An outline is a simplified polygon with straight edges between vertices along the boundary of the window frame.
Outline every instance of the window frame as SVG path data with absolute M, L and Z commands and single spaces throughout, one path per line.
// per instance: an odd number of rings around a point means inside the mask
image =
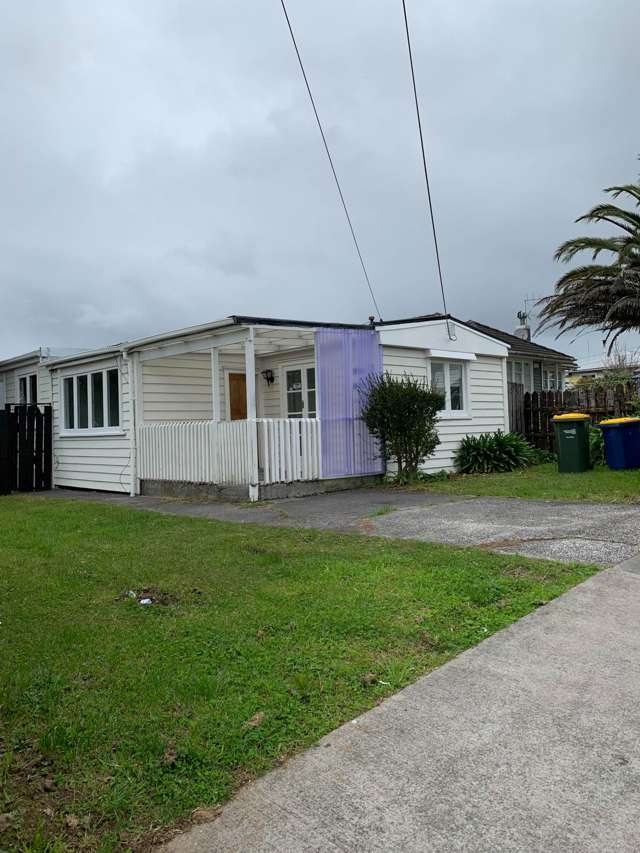
M 445 388 L 445 408 L 439 412 L 439 419 L 472 419 L 470 402 L 468 361 L 453 359 L 435 359 L 429 358 L 427 361 L 427 378 L 429 386 L 432 386 L 432 364 L 441 364 L 444 366 Z M 454 364 L 461 367 L 462 382 L 462 409 L 450 409 L 451 397 L 450 365 Z
M 19 405 L 38 405 L 38 393 L 39 389 L 38 376 L 38 372 L 29 371 L 21 372 L 16 374 L 15 380 L 17 388 L 17 397 Z M 36 396 L 36 400 L 32 400 L 32 382 L 35 381 Z M 20 387 L 23 380 L 25 384 L 25 397 L 23 401 L 22 397 Z
M 120 436 L 126 434 L 123 427 L 122 392 L 122 379 L 121 372 L 116 362 L 103 365 L 91 367 L 84 366 L 65 370 L 59 375 L 59 436 L 72 438 L 87 436 Z M 103 401 L 102 399 L 103 427 L 93 427 L 93 375 L 98 373 L 102 374 Z M 112 371 L 117 371 L 118 405 L 118 425 L 109 426 L 109 408 L 108 375 Z M 87 383 L 87 427 L 78 427 L 79 402 L 78 393 L 78 377 L 86 377 Z M 66 423 L 67 401 L 67 380 L 71 380 L 73 384 L 73 415 L 74 425 L 70 428 Z
M 280 371 L 281 405 L 282 418 L 297 420 L 302 419 L 318 419 L 319 415 L 318 410 L 318 372 L 315 362 L 307 359 L 303 361 L 281 364 Z M 302 385 L 303 410 L 300 417 L 294 416 L 290 416 L 288 406 L 287 377 L 287 372 L 297 370 L 301 371 Z M 310 368 L 314 370 L 315 383 L 315 387 L 311 390 L 315 392 L 316 407 L 314 416 L 308 415 L 309 407 L 309 390 L 307 372 Z

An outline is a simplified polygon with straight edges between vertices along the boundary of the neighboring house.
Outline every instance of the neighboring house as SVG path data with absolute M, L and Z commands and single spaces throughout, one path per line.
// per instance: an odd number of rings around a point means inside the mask
M 78 349 L 41 347 L 28 353 L 0 361 L 0 409 L 7 404 L 38 404 L 43 405 L 51 402 L 51 377 L 46 364 L 52 359 L 76 352 Z
M 313 490 L 335 488 L 383 471 L 377 446 L 359 419 L 359 383 L 370 373 L 384 369 L 395 375 L 415 375 L 441 388 L 447 401 L 438 426 L 441 443 L 424 468 L 433 471 L 453 468 L 453 455 L 463 435 L 508 429 L 507 382 L 508 343 L 456 318 L 436 314 L 374 325 L 306 322 L 235 316 L 220 321 L 47 361 L 54 420 L 54 485 L 132 493 L 164 493 L 180 491 L 231 489 L 254 498 L 293 491 Z
M 509 353 L 507 363 L 507 381 L 523 385 L 526 392 L 549 390 L 564 390 L 568 374 L 575 370 L 576 364 L 575 358 L 567 354 L 536 343 L 531 340 L 531 333 L 528 326 L 522 325 L 512 334 L 475 321 L 469 321 L 470 326 L 509 345 Z
M 580 359 L 575 369 L 570 372 L 567 378 L 570 384 L 574 385 L 583 380 L 594 380 L 599 378 L 603 373 L 615 371 L 626 372 L 635 379 L 640 380 L 640 362 L 638 352 L 616 351 L 612 357 L 605 354 L 587 357 Z

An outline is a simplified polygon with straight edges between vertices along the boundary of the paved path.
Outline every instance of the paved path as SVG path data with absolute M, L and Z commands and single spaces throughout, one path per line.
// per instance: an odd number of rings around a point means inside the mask
M 389 489 L 360 489 L 316 496 L 272 501 L 249 506 L 220 501 L 199 501 L 117 495 L 102 493 L 56 490 L 45 494 L 53 497 L 100 501 L 173 514 L 246 523 L 259 523 L 277 526 L 314 528 L 476 546 L 507 553 L 520 553 L 531 556 L 612 566 L 640 552 L 640 505 L 567 503 L 500 498 L 455 497 L 418 491 Z
M 475 647 L 321 740 L 318 745 L 240 791 L 215 822 L 197 827 L 168 843 L 164 853 L 435 853 L 636 853 L 640 848 L 640 577 L 636 568 L 607 570 Z

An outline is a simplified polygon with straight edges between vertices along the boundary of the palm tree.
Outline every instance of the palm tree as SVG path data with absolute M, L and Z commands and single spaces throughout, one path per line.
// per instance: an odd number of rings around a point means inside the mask
M 541 308 L 539 329 L 556 328 L 559 335 L 592 327 L 602 331 L 610 352 L 619 336 L 625 332 L 640 330 L 640 213 L 603 202 L 575 221 L 594 223 L 607 223 L 616 227 L 621 232 L 609 237 L 579 237 L 563 243 L 555 252 L 555 259 L 567 263 L 583 251 L 590 252 L 593 263 L 573 268 L 556 282 L 554 294 L 538 301 Z M 621 196 L 629 197 L 636 208 L 640 207 L 640 183 L 607 188 L 603 190 L 616 200 Z M 610 263 L 595 263 L 602 253 Z

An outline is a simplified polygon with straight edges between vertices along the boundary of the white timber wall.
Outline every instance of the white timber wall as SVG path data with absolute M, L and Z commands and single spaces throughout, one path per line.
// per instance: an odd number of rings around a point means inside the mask
M 148 360 L 142 364 L 142 408 L 144 420 L 148 422 L 166 422 L 211 419 L 213 415 L 211 357 L 209 351 Z M 229 371 L 245 373 L 244 354 L 221 351 L 219 356 L 221 400 L 220 411 L 222 420 L 227 419 L 227 388 L 226 375 Z
M 258 397 L 258 412 L 260 417 L 269 418 L 287 418 L 286 406 L 283 406 L 282 367 L 300 364 L 315 365 L 315 352 L 313 347 L 297 350 L 271 354 L 256 359 Z M 274 382 L 268 386 L 260 373 L 266 369 L 272 369 L 274 376 Z
M 209 353 L 192 353 L 192 354 L 152 360 L 142 363 L 142 408 L 144 420 L 154 422 L 161 421 L 206 420 L 212 418 L 212 398 L 211 361 Z
M 0 376 L 4 378 L 5 394 L 5 403 L 19 404 L 19 378 L 23 376 L 28 376 L 33 374 L 37 374 L 38 380 L 38 403 L 43 404 L 51 403 L 51 384 L 49 372 L 45 364 L 40 364 L 39 360 L 34 360 L 33 362 L 4 372 Z
M 4 399 L 5 403 L 17 403 L 17 391 L 15 381 L 15 370 L 10 370 L 2 373 L 2 380 L 4 383 Z
M 143 417 L 146 422 L 167 422 L 211 419 L 213 414 L 212 401 L 211 360 L 209 352 L 188 354 L 145 361 L 142 365 L 142 405 Z M 305 363 L 313 365 L 315 361 L 314 348 L 271 354 L 256 358 L 257 417 L 272 418 L 284 417 L 282 401 L 281 368 L 286 365 Z M 221 420 L 227 420 L 227 372 L 245 372 L 244 354 L 223 351 L 219 354 L 221 399 L 220 404 Z M 268 386 L 261 374 L 265 369 L 272 369 L 275 382 Z
M 466 375 L 465 389 L 467 397 L 465 406 L 467 417 L 442 418 L 439 422 L 438 433 L 441 442 L 434 454 L 422 467 L 427 472 L 454 469 L 453 456 L 464 435 L 505 430 L 505 405 L 502 366 L 502 359 L 494 356 L 478 355 L 476 361 L 470 361 L 465 365 Z M 424 350 L 385 346 L 383 350 L 384 370 L 395 376 L 409 375 L 426 382 L 428 375 L 428 360 Z
M 52 370 L 53 412 L 53 484 L 57 487 L 71 487 L 129 493 L 131 486 L 131 455 L 130 436 L 131 416 L 128 365 L 123 358 L 91 361 L 69 368 Z M 112 368 L 118 366 L 120 377 L 120 428 L 117 434 L 102 435 L 92 434 L 91 430 L 78 430 L 77 435 L 67 436 L 60 434 L 64 424 L 63 420 L 61 387 L 64 376 Z

